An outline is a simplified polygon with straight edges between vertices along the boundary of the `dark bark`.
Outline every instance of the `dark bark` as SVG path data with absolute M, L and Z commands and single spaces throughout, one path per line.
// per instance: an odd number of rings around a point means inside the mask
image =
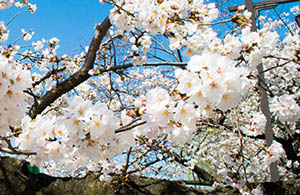
M 99 173 L 92 173 L 82 178 L 64 178 L 52 177 L 42 173 L 36 174 L 32 174 L 24 169 L 24 162 L 11 157 L 2 157 L 0 160 L 0 195 L 8 195 L 31 194 L 44 195 L 67 194 L 73 195 L 74 194 L 86 195 L 91 194 L 103 194 L 107 195 L 124 194 L 147 194 L 151 195 L 160 194 L 168 195 L 203 194 L 240 194 L 238 191 L 229 187 L 218 187 L 212 190 L 201 190 L 188 187 L 179 182 L 134 176 L 114 176 L 114 177 L 111 183 L 99 181 Z M 265 194 L 285 194 L 289 195 L 294 194 L 300 194 L 300 179 L 296 179 L 275 183 L 267 182 L 260 184 Z

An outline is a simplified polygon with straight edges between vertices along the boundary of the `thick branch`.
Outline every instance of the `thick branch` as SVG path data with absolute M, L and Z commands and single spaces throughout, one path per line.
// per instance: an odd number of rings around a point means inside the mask
M 84 65 L 74 74 L 64 81 L 56 85 L 43 96 L 39 98 L 37 102 L 30 108 L 29 114 L 31 118 L 36 118 L 37 115 L 43 112 L 43 110 L 57 99 L 62 95 L 68 92 L 80 84 L 87 80 L 90 76 L 88 73 L 93 67 L 96 55 L 96 53 L 106 33 L 109 29 L 111 26 L 111 24 L 108 17 L 106 17 L 102 24 L 96 27 L 96 30 L 93 38 L 90 44 L 85 60 Z

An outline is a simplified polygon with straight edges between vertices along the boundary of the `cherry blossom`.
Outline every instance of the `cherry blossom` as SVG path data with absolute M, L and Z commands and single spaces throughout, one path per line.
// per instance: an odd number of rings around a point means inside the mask
M 0 43 L 3 42 L 4 42 L 8 39 L 9 33 L 9 31 L 6 26 L 5 26 L 3 21 L 0 21 Z
M 271 106 L 270 110 L 277 116 L 279 120 L 284 122 L 287 121 L 295 122 L 296 120 L 297 122 L 300 117 L 300 109 L 293 97 L 293 96 L 285 94 L 279 97 L 274 97 L 271 102 Z
M 87 171 L 101 171 L 100 180 L 110 181 L 112 172 L 124 174 L 128 170 L 142 174 L 160 172 L 159 163 L 166 165 L 166 172 L 175 179 L 186 176 L 197 169 L 208 172 L 215 179 L 212 185 L 230 185 L 244 193 L 261 193 L 260 186 L 252 187 L 250 182 L 261 182 L 269 179 L 268 166 L 273 162 L 278 162 L 280 175 L 286 178 L 298 176 L 291 169 L 299 166 L 299 160 L 290 159 L 281 143 L 299 134 L 299 50 L 299 30 L 292 29 L 292 33 L 279 36 L 277 29 L 283 25 L 278 21 L 268 21 L 261 17 L 261 29 L 253 33 L 248 26 L 251 14 L 240 7 L 232 18 L 219 22 L 220 11 L 214 3 L 210 3 L 200 0 L 189 1 L 175 0 L 107 0 L 98 2 L 115 5 L 108 16 L 112 26 L 103 34 L 107 35 L 94 53 L 95 59 L 90 67 L 85 67 L 92 47 L 84 47 L 84 51 L 73 56 L 59 54 L 60 41 L 56 37 L 34 41 L 25 50 L 19 45 L 5 46 L 9 33 L 9 28 L 0 22 L 0 135 L 1 150 L 28 155 L 27 161 L 48 169 L 50 174 L 66 174 L 73 175 L 80 169 L 84 175 Z M 271 116 L 275 139 L 271 146 L 267 147 L 264 138 L 267 119 L 260 109 L 261 90 L 266 90 L 270 103 Z M 37 114 L 33 116 L 34 108 L 62 88 L 63 92 Z M 212 25 L 233 22 L 235 26 L 231 33 L 221 34 Z M 37 7 L 25 1 L 18 1 L 14 5 L 34 13 Z M 21 35 L 29 43 L 34 35 L 34 31 L 22 29 Z M 16 1 L 0 1 L 0 9 L 9 8 Z M 263 72 L 258 72 L 257 67 L 262 63 L 265 76 L 265 83 L 260 82 L 259 78 Z M 79 79 L 84 79 L 68 90 L 65 83 L 76 83 Z M 292 8 L 296 13 L 298 8 Z

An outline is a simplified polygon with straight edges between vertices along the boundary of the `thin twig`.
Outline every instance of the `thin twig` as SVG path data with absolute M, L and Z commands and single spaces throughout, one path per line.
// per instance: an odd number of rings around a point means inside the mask
M 6 25 L 7 26 L 18 16 L 26 12 L 29 12 L 29 10 L 24 10 L 18 13 L 9 20 Z
M 294 34 L 291 30 L 286 23 L 282 18 L 277 12 L 275 8 L 273 8 L 274 11 L 278 18 L 282 21 L 284 25 L 288 30 L 291 34 L 293 37 L 294 35 Z

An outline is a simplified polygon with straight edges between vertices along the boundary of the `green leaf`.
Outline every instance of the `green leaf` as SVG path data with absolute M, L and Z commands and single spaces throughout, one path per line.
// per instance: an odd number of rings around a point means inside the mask
M 35 166 L 28 165 L 28 171 L 33 174 L 36 175 L 40 173 L 40 168 L 38 166 L 34 165 Z

